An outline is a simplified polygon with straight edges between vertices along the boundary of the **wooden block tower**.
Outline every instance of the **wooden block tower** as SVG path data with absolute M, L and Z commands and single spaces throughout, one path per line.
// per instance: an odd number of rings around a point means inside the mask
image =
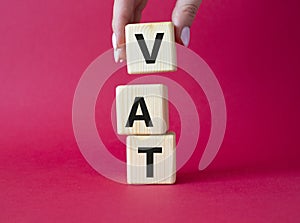
M 168 105 L 168 94 L 167 87 L 162 84 L 145 84 L 143 85 L 125 85 L 116 87 L 117 133 L 123 135 L 128 135 L 126 142 L 127 170 L 127 182 L 130 184 L 171 184 L 175 183 L 176 177 L 176 145 L 174 133 L 168 133 L 169 128 Z M 172 71 L 176 71 L 176 53 L 174 35 L 174 25 L 170 22 L 164 22 L 160 23 L 130 24 L 125 27 L 126 35 L 126 46 L 127 68 L 129 74 L 140 74 Z

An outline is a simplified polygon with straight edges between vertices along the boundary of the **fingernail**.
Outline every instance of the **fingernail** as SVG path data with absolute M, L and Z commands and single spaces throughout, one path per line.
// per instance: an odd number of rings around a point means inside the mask
M 115 49 L 114 52 L 114 58 L 116 63 L 118 63 L 120 60 L 120 55 L 121 49 Z
M 117 45 L 116 36 L 114 32 L 112 35 L 112 45 L 114 49 L 117 49 Z
M 186 48 L 187 47 L 188 47 L 190 40 L 190 28 L 186 26 L 186 27 L 183 28 L 181 34 L 181 38 L 182 42 Z

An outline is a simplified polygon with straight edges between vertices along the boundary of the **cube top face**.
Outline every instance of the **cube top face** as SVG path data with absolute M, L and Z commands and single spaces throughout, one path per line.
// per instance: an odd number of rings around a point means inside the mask
M 148 23 L 130 24 L 125 27 L 126 43 L 127 70 L 129 74 L 139 74 L 150 73 L 163 72 L 176 71 L 177 67 L 176 54 L 176 50 L 174 30 L 174 26 L 172 22 L 160 22 L 158 23 Z
M 175 183 L 176 177 L 176 151 L 175 134 L 168 134 L 164 135 L 135 136 L 128 136 L 126 140 L 127 171 L 127 184 L 171 184 Z
M 138 135 L 145 134 L 165 134 L 169 127 L 168 108 L 168 99 L 167 87 L 161 84 L 146 84 L 144 85 L 128 85 L 118 86 L 116 89 L 117 133 L 123 135 L 130 135 L 134 134 Z

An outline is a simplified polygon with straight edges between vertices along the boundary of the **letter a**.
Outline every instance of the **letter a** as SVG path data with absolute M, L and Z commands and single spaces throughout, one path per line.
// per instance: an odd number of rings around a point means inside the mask
M 144 98 L 145 97 L 135 97 L 134 103 L 132 107 L 129 115 L 128 120 L 125 127 L 132 127 L 135 120 L 144 120 L 147 127 L 153 127 L 152 121 L 149 114 Z M 140 105 L 142 113 L 142 115 L 137 115 L 137 110 L 139 105 Z

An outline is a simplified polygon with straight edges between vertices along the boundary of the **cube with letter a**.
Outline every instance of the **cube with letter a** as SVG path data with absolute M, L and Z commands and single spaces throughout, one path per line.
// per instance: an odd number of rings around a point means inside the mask
M 167 87 L 162 84 L 146 84 L 144 85 L 128 85 L 118 86 L 116 89 L 116 102 L 117 124 L 117 130 L 118 134 L 125 135 L 130 135 L 134 134 L 138 135 L 151 134 L 165 134 L 169 128 L 168 105 L 168 98 Z

